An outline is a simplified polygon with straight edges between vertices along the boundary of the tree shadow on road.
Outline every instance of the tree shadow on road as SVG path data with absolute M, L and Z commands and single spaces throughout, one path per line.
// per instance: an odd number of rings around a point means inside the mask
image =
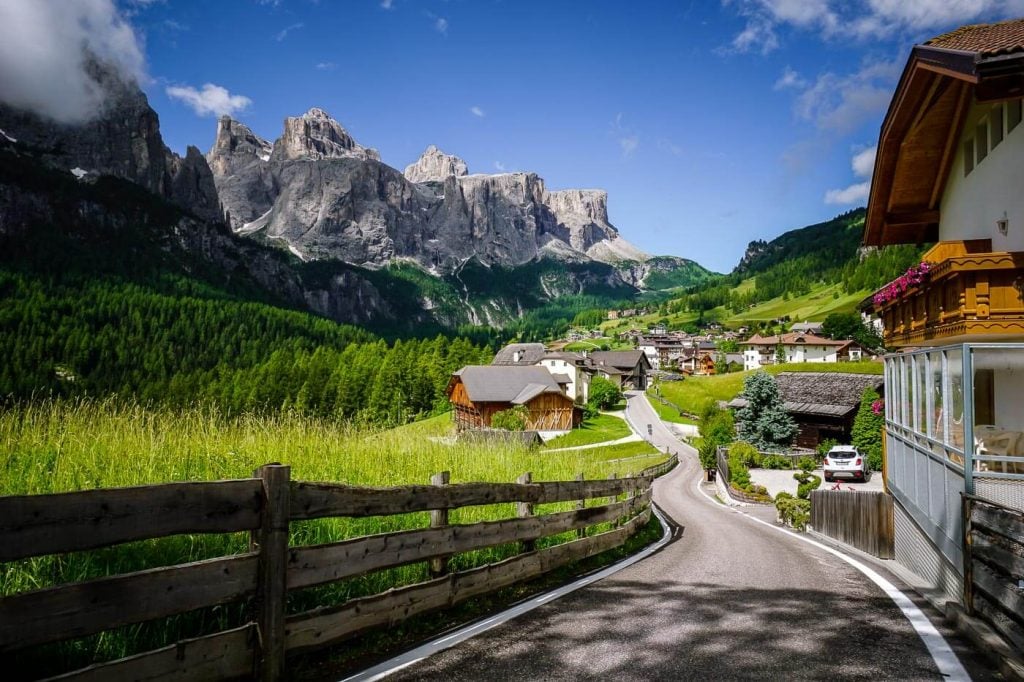
M 840 578 L 835 591 L 740 588 L 712 584 L 662 585 L 609 578 L 405 669 L 392 679 L 420 680 L 589 679 L 624 680 L 745 679 L 941 679 L 925 647 L 896 606 L 885 596 L 865 596 L 860 588 L 843 593 L 846 581 Z

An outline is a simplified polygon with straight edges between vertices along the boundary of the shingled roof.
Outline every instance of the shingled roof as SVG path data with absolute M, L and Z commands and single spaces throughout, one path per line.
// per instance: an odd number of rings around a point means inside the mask
M 1019 18 L 996 23 L 964 26 L 926 41 L 922 44 L 927 46 L 976 53 L 983 57 L 987 57 L 1024 51 L 1024 19 Z
M 535 365 L 544 357 L 546 350 L 544 345 L 540 343 L 511 343 L 500 349 L 492 361 L 491 365 Z
M 879 375 L 826 372 L 782 372 L 775 377 L 786 411 L 792 414 L 809 414 L 842 417 L 847 415 L 858 408 L 863 391 L 870 387 L 878 390 L 883 384 L 883 377 Z M 748 403 L 741 395 L 728 403 L 728 407 L 737 408 L 745 407 Z
M 460 378 L 471 401 L 475 403 L 486 402 L 496 402 L 522 404 L 543 393 L 555 393 L 564 395 L 556 379 L 545 368 L 538 366 L 486 366 L 470 365 L 459 370 L 453 375 Z
M 646 356 L 641 350 L 624 350 L 622 351 L 594 351 L 589 354 L 589 358 L 593 361 L 595 365 L 602 369 L 609 367 L 629 371 L 636 367 L 638 363 L 646 361 Z
M 809 333 L 787 333 L 777 336 L 763 337 L 757 334 L 745 341 L 738 344 L 742 346 L 768 345 L 773 346 L 781 344 L 784 345 L 793 345 L 797 344 L 806 345 L 845 346 L 852 342 L 849 340 L 835 340 L 822 337 Z

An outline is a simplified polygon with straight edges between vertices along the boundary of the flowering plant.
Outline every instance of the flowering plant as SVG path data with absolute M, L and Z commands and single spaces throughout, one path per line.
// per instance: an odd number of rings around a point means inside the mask
M 871 404 L 871 409 L 873 414 L 878 415 L 883 413 L 884 407 L 884 399 L 876 399 Z
M 874 294 L 873 303 L 877 306 L 899 299 L 902 295 L 912 287 L 917 286 L 925 282 L 932 267 L 928 262 L 922 262 L 915 266 L 911 266 L 904 274 L 887 284 Z

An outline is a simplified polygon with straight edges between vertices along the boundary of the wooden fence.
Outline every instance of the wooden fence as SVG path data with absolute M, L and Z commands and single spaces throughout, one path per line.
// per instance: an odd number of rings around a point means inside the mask
M 1020 654 L 1024 654 L 1024 516 L 1021 512 L 985 499 L 965 494 L 963 498 L 964 588 L 964 604 L 968 613 L 981 615 L 1003 635 Z
M 121 543 L 180 534 L 251 532 L 248 553 L 23 592 L 0 599 L 0 661 L 28 647 L 92 635 L 109 629 L 227 603 L 251 600 L 251 621 L 241 627 L 172 644 L 164 648 L 75 671 L 59 678 L 71 680 L 170 679 L 209 680 L 233 678 L 283 679 L 286 654 L 324 646 L 529 579 L 620 545 L 650 520 L 651 482 L 677 464 L 675 455 L 666 462 L 628 478 L 534 483 L 526 473 L 515 483 L 469 483 L 449 485 L 447 472 L 434 476 L 432 484 L 382 488 L 290 481 L 290 467 L 276 464 L 262 466 L 252 479 L 169 484 L 44 495 L 0 497 L 0 563 L 49 554 L 95 549 Z M 287 592 L 418 562 L 430 562 L 432 580 L 289 616 L 284 608 Z M 314 546 L 289 546 L 289 522 L 316 518 L 381 516 L 431 511 L 430 527 L 356 538 Z M 447 569 L 452 554 L 519 542 L 523 552 L 503 561 L 452 574 Z M 465 525 L 448 525 L 448 511 L 461 507 L 515 502 L 517 517 Z M 579 539 L 537 550 L 534 544 L 539 538 L 576 530 Z M 534 504 L 577 501 L 573 510 L 534 516 Z M 611 522 L 614 528 L 586 537 L 587 527 Z M 585 499 L 604 498 L 604 505 L 585 507 Z
M 815 531 L 883 559 L 895 558 L 894 545 L 893 502 L 891 496 L 882 492 L 871 492 L 816 490 L 811 492 L 810 524 Z

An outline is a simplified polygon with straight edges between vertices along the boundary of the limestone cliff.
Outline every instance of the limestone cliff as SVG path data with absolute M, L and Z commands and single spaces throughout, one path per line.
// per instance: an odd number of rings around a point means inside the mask
M 403 175 L 411 182 L 417 183 L 436 182 L 442 182 L 450 176 L 462 177 L 468 174 L 468 166 L 462 159 L 456 156 L 445 154 L 434 145 L 430 145 L 416 162 L 406 167 Z

